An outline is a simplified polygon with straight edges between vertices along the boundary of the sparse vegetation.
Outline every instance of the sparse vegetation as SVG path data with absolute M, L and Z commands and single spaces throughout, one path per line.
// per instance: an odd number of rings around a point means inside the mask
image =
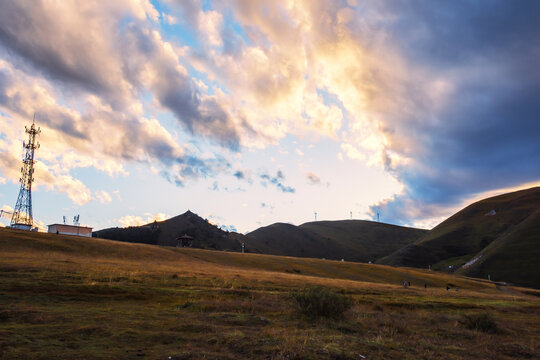
M 492 333 L 490 334 L 497 333 L 499 330 L 497 324 L 494 318 L 490 314 L 486 313 L 482 313 L 480 314 L 476 314 L 464 315 L 463 319 L 460 322 L 467 328 L 471 330 L 475 330 L 480 331 L 486 333 Z
M 539 291 L 506 286 L 503 291 L 492 284 L 452 275 L 409 269 L 315 259 L 305 259 L 163 247 L 0 229 L 0 359 L 179 359 L 359 359 L 361 354 L 370 360 L 385 359 L 492 359 L 539 358 L 540 303 Z M 312 320 L 296 314 L 290 294 L 300 288 L 319 286 L 351 299 L 352 305 L 342 318 Z M 464 316 L 487 312 L 496 320 L 499 331 L 496 336 L 480 331 L 471 331 L 458 323 Z M 412 286 L 407 289 L 400 285 L 400 279 L 411 279 Z M 461 289 L 447 293 L 445 286 L 450 282 Z M 430 283 L 427 289 L 417 284 Z M 302 272 L 285 272 L 295 268 Z
M 292 294 L 296 306 L 296 310 L 301 314 L 311 318 L 315 318 L 324 317 L 338 319 L 343 317 L 344 312 L 350 309 L 353 304 L 350 298 L 344 295 L 337 293 L 331 289 L 319 286 L 315 286 L 311 287 L 307 287 L 299 291 Z

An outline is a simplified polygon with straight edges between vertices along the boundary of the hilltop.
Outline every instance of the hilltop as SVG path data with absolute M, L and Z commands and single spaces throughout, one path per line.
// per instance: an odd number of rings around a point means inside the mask
M 140 226 L 134 226 L 123 228 L 118 227 L 105 229 L 93 232 L 93 236 L 96 237 L 127 242 L 143 243 L 147 244 L 167 246 L 177 246 L 179 242 L 179 238 L 185 235 L 192 237 L 193 239 L 191 247 L 207 249 L 228 250 L 241 251 L 241 246 L 240 235 L 234 237 L 191 211 L 188 211 L 182 214 L 163 221 L 150 223 Z
M 282 223 L 278 223 L 263 227 L 247 234 L 244 240 L 249 247 L 261 253 L 301 257 L 308 257 L 365 262 L 372 261 L 387 255 L 400 248 L 415 241 L 427 232 L 426 230 L 410 228 L 370 221 L 358 220 L 344 220 L 342 221 L 325 221 L 309 222 L 298 226 Z
M 490 275 L 493 280 L 506 281 L 528 286 L 540 287 L 540 268 L 538 264 L 540 260 L 540 187 L 536 187 L 488 198 L 471 204 L 432 229 L 417 241 L 398 250 L 378 262 L 382 264 L 425 268 L 429 266 L 436 270 L 456 269 L 460 273 L 484 278 Z

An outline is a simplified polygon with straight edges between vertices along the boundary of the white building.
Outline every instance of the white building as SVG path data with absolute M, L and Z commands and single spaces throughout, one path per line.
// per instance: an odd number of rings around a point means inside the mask
M 67 235 L 72 235 L 90 237 L 92 236 L 92 228 L 90 227 L 72 225 L 62 224 L 52 224 L 48 226 L 48 233 L 62 234 Z

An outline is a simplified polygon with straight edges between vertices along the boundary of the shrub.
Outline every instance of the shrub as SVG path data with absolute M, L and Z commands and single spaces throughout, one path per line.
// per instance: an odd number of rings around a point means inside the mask
M 325 317 L 337 319 L 343 317 L 343 313 L 349 309 L 352 305 L 352 302 L 350 298 L 344 295 L 339 294 L 330 289 L 318 286 L 305 288 L 298 292 L 293 293 L 292 296 L 295 302 L 296 310 L 301 314 L 311 318 Z
M 460 322 L 467 328 L 473 330 L 481 331 L 487 333 L 497 333 L 499 330 L 497 324 L 494 319 L 491 315 L 486 313 L 481 314 L 465 315 Z

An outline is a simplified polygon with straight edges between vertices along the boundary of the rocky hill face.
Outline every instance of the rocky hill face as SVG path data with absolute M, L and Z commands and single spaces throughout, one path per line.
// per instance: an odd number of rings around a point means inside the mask
M 485 277 L 489 275 L 492 280 L 506 281 L 529 286 L 540 286 L 540 214 L 540 186 L 481 200 L 463 209 L 434 228 L 417 241 L 398 250 L 378 262 L 398 266 L 425 267 L 431 266 L 435 270 L 450 270 L 467 275 Z

